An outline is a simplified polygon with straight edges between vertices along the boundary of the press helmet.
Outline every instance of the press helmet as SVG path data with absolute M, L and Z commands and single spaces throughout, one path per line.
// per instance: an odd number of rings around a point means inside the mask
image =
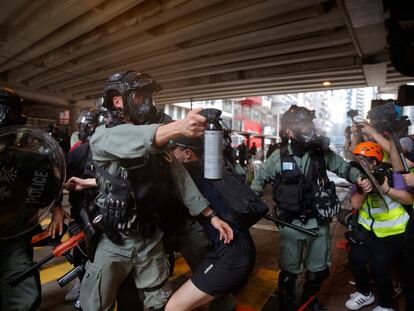
M 363 155 L 363 156 L 377 159 L 380 162 L 382 162 L 383 156 L 383 151 L 380 145 L 376 143 L 367 141 L 365 142 L 359 143 L 355 148 L 353 152 L 354 155 Z
M 114 73 L 110 76 L 105 85 L 103 97 L 104 99 L 103 106 L 109 110 L 117 110 L 113 105 L 113 96 L 122 96 L 123 102 L 123 110 L 134 124 L 146 124 L 154 122 L 156 115 L 156 109 L 153 103 L 152 94 L 161 90 L 160 86 L 149 74 L 136 72 L 138 71 L 129 70 L 125 72 Z
M 24 125 L 28 119 L 22 114 L 23 108 L 23 100 L 13 89 L 4 87 L 0 87 L 0 126 L 17 125 Z

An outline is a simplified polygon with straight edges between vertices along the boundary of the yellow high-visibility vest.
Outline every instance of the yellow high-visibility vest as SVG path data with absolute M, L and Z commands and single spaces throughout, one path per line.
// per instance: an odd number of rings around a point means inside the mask
M 359 212 L 358 223 L 371 232 L 372 229 L 376 236 L 381 238 L 402 233 L 404 232 L 407 224 L 410 217 L 404 208 L 399 202 L 395 201 L 388 196 L 384 195 L 385 200 L 388 204 L 389 212 L 387 209 L 383 201 L 378 194 L 369 194 L 367 198 Z

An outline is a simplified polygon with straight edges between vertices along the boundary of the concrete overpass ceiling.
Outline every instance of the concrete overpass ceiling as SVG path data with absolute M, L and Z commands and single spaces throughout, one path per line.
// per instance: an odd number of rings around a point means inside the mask
M 130 69 L 148 72 L 161 83 L 163 90 L 156 97 L 157 103 L 170 103 L 182 100 L 224 98 L 318 90 L 323 89 L 322 82 L 328 80 L 332 82 L 331 88 L 396 85 L 413 80 L 397 73 L 389 63 L 386 38 L 386 24 L 387 14 L 380 0 L 137 0 L 18 0 L 10 1 L 0 0 L 0 81 L 32 97 L 46 98 L 50 102 L 56 99 L 56 104 L 90 99 L 100 96 L 106 79 L 112 72 Z

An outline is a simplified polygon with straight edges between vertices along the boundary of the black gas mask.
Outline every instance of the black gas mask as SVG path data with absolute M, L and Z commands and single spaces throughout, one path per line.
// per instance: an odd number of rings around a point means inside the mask
M 135 124 L 147 124 L 154 123 L 157 115 L 157 111 L 153 103 L 152 96 L 152 92 L 146 89 L 136 89 L 128 92 L 125 96 L 126 104 L 124 107 L 125 112 L 129 115 L 130 120 Z
M 298 122 L 297 123 L 293 125 L 292 130 L 294 134 L 294 135 L 293 139 L 299 143 L 302 144 L 309 146 L 315 141 L 316 137 L 316 132 L 315 127 L 312 121 L 306 121 L 298 120 Z
M 79 130 L 79 139 L 83 142 L 84 142 L 94 133 L 95 127 L 94 112 L 89 110 L 82 110 L 80 113 L 76 122 L 77 125 Z

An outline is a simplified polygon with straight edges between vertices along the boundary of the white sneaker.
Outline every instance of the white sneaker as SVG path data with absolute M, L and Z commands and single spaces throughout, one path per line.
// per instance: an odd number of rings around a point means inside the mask
M 363 307 L 372 304 L 375 300 L 375 296 L 371 293 L 370 292 L 368 296 L 366 296 L 358 292 L 357 292 L 350 295 L 351 298 L 347 301 L 346 300 L 345 306 L 350 310 L 358 310 Z
M 65 296 L 65 301 L 75 301 L 79 298 L 80 294 L 80 286 L 81 284 L 79 278 L 76 278 L 76 279 L 72 284 Z
M 385 308 L 378 306 L 376 307 L 371 311 L 396 311 L 392 308 Z
M 81 310 L 81 306 L 80 301 L 81 300 L 77 299 L 74 305 L 74 308 L 78 310 Z

